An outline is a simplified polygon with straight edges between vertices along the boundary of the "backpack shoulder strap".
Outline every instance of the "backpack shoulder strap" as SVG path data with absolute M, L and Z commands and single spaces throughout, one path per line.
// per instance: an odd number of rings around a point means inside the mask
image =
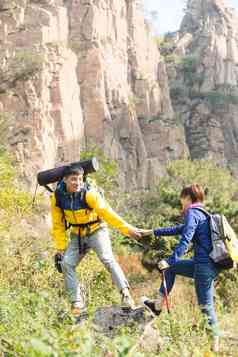
M 56 206 L 59 207 L 60 207 L 60 200 L 59 196 L 60 194 L 59 190 L 56 189 L 54 192 L 56 202 Z
M 62 221 L 64 224 L 65 225 L 65 229 L 67 230 L 71 227 L 70 226 L 66 220 L 64 209 L 61 207 L 60 202 L 60 193 L 59 189 L 56 188 L 56 190 L 54 192 L 56 202 L 55 204 L 57 208 L 58 206 L 61 210 L 62 216 Z
M 208 217 L 210 218 L 211 216 L 211 214 L 203 208 L 201 207 L 195 207 L 191 208 L 194 209 L 198 210 L 202 212 Z M 209 254 L 211 253 L 211 251 L 197 240 L 194 241 Z M 210 229 L 211 231 L 211 226 Z M 210 238 L 211 240 L 211 235 Z
M 84 203 L 86 207 L 87 205 L 87 209 L 92 210 L 92 209 L 88 204 L 86 200 L 86 196 L 87 192 L 91 189 L 90 188 L 88 185 L 84 185 L 86 186 L 81 190 L 80 194 L 80 198 L 83 203 L 83 205 Z
M 211 215 L 207 210 L 201 207 L 192 207 L 192 209 L 195 209 L 200 211 L 203 212 L 206 216 L 210 217 Z

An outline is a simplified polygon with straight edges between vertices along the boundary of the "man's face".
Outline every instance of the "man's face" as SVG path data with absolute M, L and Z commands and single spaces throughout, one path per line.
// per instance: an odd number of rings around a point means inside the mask
M 83 186 L 83 175 L 71 175 L 69 176 L 64 178 L 64 181 L 66 185 L 66 190 L 71 193 L 80 191 L 80 190 Z

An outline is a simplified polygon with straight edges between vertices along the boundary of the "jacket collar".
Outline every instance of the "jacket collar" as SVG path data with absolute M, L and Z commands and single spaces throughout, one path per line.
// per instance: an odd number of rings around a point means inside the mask
M 188 209 L 193 208 L 203 208 L 204 206 L 204 204 L 200 202 L 196 202 L 194 203 L 193 203 L 187 206 L 185 210 L 182 212 L 184 215 L 187 213 Z

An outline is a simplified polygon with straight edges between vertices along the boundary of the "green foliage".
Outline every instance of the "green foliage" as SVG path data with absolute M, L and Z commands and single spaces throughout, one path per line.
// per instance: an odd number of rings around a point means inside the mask
M 0 256 L 1 264 L 5 268 L 0 270 L 0 354 L 23 357 L 64 356 L 100 357 L 105 356 L 106 351 L 110 351 L 116 356 L 126 356 L 128 350 L 134 342 L 136 333 L 134 329 L 128 330 L 127 333 L 118 331 L 118 336 L 114 339 L 96 334 L 92 327 L 91 320 L 96 309 L 100 306 L 119 303 L 120 295 L 112 284 L 111 277 L 94 253 L 89 253 L 85 259 L 81 262 L 79 270 L 80 281 L 85 293 L 90 319 L 82 326 L 76 325 L 70 313 L 64 290 L 63 277 L 55 271 L 53 260 L 54 250 L 52 240 L 49 236 L 47 227 L 42 228 L 40 221 L 39 209 L 30 207 L 31 197 L 21 189 L 17 181 L 17 174 L 11 162 L 11 157 L 3 150 L 0 156 L 0 178 L 1 182 L 0 197 L 0 216 L 1 220 L 0 229 Z M 95 155 L 98 157 L 101 167 L 96 176 L 97 181 L 107 190 L 114 189 L 113 183 L 117 173 L 116 165 L 104 156 L 99 149 L 82 153 L 81 159 Z M 135 356 L 144 357 L 144 355 L 136 352 Z
M 0 189 L 0 211 L 2 208 L 3 212 L 7 209 L 8 214 L 6 215 L 11 215 L 22 216 L 22 214 L 28 212 L 31 208 L 31 197 L 29 193 L 25 192 L 19 187 L 17 187 L 16 182 L 16 171 L 12 164 L 11 160 L 12 160 L 11 156 L 2 149 L 0 152 L 0 180 L 1 184 Z M 6 222 L 4 220 L 3 224 Z
M 181 58 L 179 65 L 182 71 L 184 78 L 185 84 L 191 87 L 195 84 L 201 85 L 204 79 L 204 77 L 203 73 L 198 73 L 197 70 L 200 58 L 196 55 L 194 54 L 192 55 L 187 55 Z
M 0 152 L 0 176 L 1 186 L 5 188 L 12 183 L 16 176 L 16 171 L 11 162 L 12 158 L 6 151 L 2 148 Z
M 178 99 L 181 101 L 182 98 L 190 97 L 189 96 L 190 91 L 188 87 L 181 83 L 173 83 L 170 87 L 170 94 L 171 98 L 175 100 Z
M 184 84 L 178 81 L 174 81 L 170 88 L 170 93 L 172 98 L 175 99 L 183 97 L 188 97 L 191 99 L 195 98 L 199 98 L 205 100 L 212 108 L 221 107 L 231 104 L 238 105 L 238 95 L 237 86 L 229 85 L 226 84 L 218 86 L 218 87 L 210 91 L 201 93 L 200 88 L 204 80 L 204 74 L 199 71 L 198 69 L 200 58 L 197 54 L 187 55 L 178 59 L 174 59 L 174 54 L 169 54 L 167 57 L 166 62 L 175 63 L 182 74 L 184 79 Z
M 45 226 L 40 225 L 39 209 L 35 208 L 28 212 L 29 198 L 17 182 L 17 176 L 10 157 L 3 149 L 0 153 L 0 219 L 0 256 L 1 266 L 5 268 L 0 270 L 0 354 L 10 357 L 16 356 L 23 357 L 55 357 L 107 357 L 125 357 L 141 335 L 141 331 L 132 326 L 126 329 L 118 329 L 116 337 L 107 337 L 94 331 L 92 318 L 95 310 L 100 306 L 119 302 L 120 296 L 112 284 L 110 275 L 98 260 L 94 253 L 90 253 L 81 263 L 79 269 L 80 280 L 85 292 L 86 298 L 89 303 L 89 321 L 77 326 L 72 319 L 64 292 L 63 277 L 55 271 L 52 257 L 54 253 L 53 243 Z M 125 216 L 131 223 L 145 227 L 165 226 L 177 222 L 180 211 L 178 196 L 182 186 L 195 180 L 210 189 L 207 204 L 209 208 L 225 212 L 235 225 L 238 205 L 234 199 L 238 186 L 229 173 L 216 167 L 210 162 L 201 161 L 193 162 L 183 160 L 172 163 L 168 168 L 169 176 L 162 179 L 153 192 L 129 195 L 126 203 L 118 197 Z M 195 303 L 191 291 L 191 287 L 182 283 L 182 290 L 189 298 L 188 304 L 180 304 L 185 295 L 178 296 L 178 303 L 170 315 L 163 313 L 157 321 L 158 328 L 165 341 L 160 356 L 189 355 L 199 356 L 208 350 L 206 330 L 206 325 L 201 316 L 194 308 Z M 118 175 L 117 166 L 103 155 L 101 151 L 95 148 L 90 151 L 81 153 L 81 159 L 97 155 L 101 166 L 96 178 L 109 194 L 115 188 L 114 183 Z M 143 273 L 135 248 L 121 247 L 119 234 L 113 244 L 121 254 L 119 261 L 134 285 L 140 283 L 139 275 Z M 149 250 L 162 257 L 170 253 L 177 239 L 145 240 Z M 236 291 L 234 287 L 237 283 L 234 274 L 229 272 L 229 279 L 224 278 L 223 285 L 218 287 L 219 294 L 226 299 L 227 304 L 233 304 Z M 133 357 L 155 357 L 159 353 L 146 353 L 139 348 L 133 353 Z M 11 188 L 1 200 L 1 194 L 10 187 Z M 141 288 L 145 287 L 145 281 L 138 289 L 141 296 Z M 148 281 L 147 290 L 151 289 L 151 281 Z M 228 295 L 226 287 L 230 289 Z
M 187 94 L 191 99 L 195 98 L 199 98 L 207 102 L 213 109 L 217 108 L 221 108 L 230 104 L 234 105 L 238 105 L 238 94 L 237 87 L 228 85 L 218 86 L 217 88 L 207 92 L 200 92 L 199 90 L 195 90 L 187 88 L 188 94 Z M 187 84 L 190 86 L 197 83 L 200 85 L 203 79 L 199 74 L 189 72 L 187 76 Z M 180 87 L 176 88 L 176 85 L 171 91 L 171 95 L 176 98 L 179 94 Z
M 36 73 L 41 70 L 43 62 L 43 60 L 42 56 L 29 50 L 20 50 L 22 51 L 17 51 L 12 65 L 15 70 L 15 76 L 16 80 L 26 80 L 33 76 Z
M 0 254 L 1 264 L 5 268 L 0 270 L 0 278 L 1 282 L 0 293 L 0 352 L 10 356 L 70 356 L 99 357 L 104 355 L 105 349 L 109 349 L 113 352 L 123 355 L 125 349 L 134 342 L 133 330 L 128 337 L 120 334 L 114 342 L 103 336 L 97 337 L 92 327 L 91 319 L 95 311 L 99 306 L 108 305 L 108 302 L 118 304 L 120 295 L 113 286 L 110 275 L 97 258 L 94 253 L 90 253 L 82 262 L 79 269 L 80 281 L 85 290 L 86 298 L 89 303 L 89 321 L 80 326 L 76 325 L 70 313 L 68 304 L 64 295 L 64 286 L 62 276 L 55 271 L 52 257 L 54 253 L 51 238 L 41 232 L 35 237 L 31 235 L 19 221 L 16 222 L 14 216 L 14 225 L 10 225 L 1 237 L 0 244 Z
M 169 39 L 165 37 L 156 37 L 156 42 L 160 51 L 160 52 L 162 56 L 167 56 L 172 54 L 176 47 L 176 44 L 175 46 L 174 41 L 172 41 Z
M 232 87 L 222 86 L 217 89 L 204 93 L 203 94 L 203 98 L 213 107 L 222 106 L 231 104 L 236 105 L 238 105 L 238 92 L 236 87 Z
M 165 62 L 169 64 L 180 64 L 181 58 L 181 57 L 177 55 L 172 53 L 172 54 L 165 55 L 164 58 L 163 56 Z
M 199 62 L 199 57 L 197 55 L 193 54 L 191 55 L 187 55 L 183 57 L 182 57 L 180 62 L 184 72 L 191 72 L 195 71 L 197 66 Z
M 173 50 L 174 48 L 174 44 L 173 42 L 168 40 L 163 37 L 162 38 L 158 37 L 157 38 L 156 37 L 157 43 L 160 49 L 165 49 L 169 51 Z
M 88 151 L 81 151 L 80 156 L 82 161 L 90 158 L 95 157 L 98 159 L 99 163 L 99 170 L 95 173 L 91 175 L 96 181 L 98 185 L 102 187 L 106 192 L 110 193 L 111 190 L 115 190 L 117 176 L 118 174 L 118 167 L 116 161 L 114 161 L 105 156 L 102 150 L 94 145 L 93 144 L 89 144 L 87 150 Z
M 43 57 L 39 53 L 35 53 L 29 50 L 17 50 L 14 56 L 10 58 L 6 66 L 0 70 L 0 79 L 1 83 L 0 88 L 0 93 L 6 91 L 11 88 L 13 88 L 18 80 L 22 81 L 26 81 L 37 73 L 42 69 L 43 61 Z

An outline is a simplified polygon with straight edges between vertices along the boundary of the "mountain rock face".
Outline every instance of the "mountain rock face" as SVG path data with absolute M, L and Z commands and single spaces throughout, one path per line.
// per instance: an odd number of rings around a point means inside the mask
M 91 145 L 96 145 L 104 150 L 105 154 L 118 161 L 121 171 L 119 182 L 126 189 L 133 187 L 144 188 L 153 184 L 165 171 L 165 164 L 170 160 L 184 156 L 186 150 L 184 139 L 183 126 L 176 124 L 170 98 L 166 69 L 155 42 L 145 24 L 140 3 L 135 0 L 2 0 L 0 6 L 0 108 L 5 121 L 9 121 L 8 143 L 15 154 L 23 175 L 31 183 L 36 171 L 79 159 L 81 149 L 90 149 Z
M 210 158 L 220 165 L 227 167 L 238 177 L 238 21 L 234 11 L 228 9 L 222 0 L 189 0 L 179 32 L 168 35 L 159 49 L 145 23 L 140 0 L 0 0 L 0 123 L 5 120 L 9 129 L 5 139 L 15 156 L 22 175 L 29 183 L 33 182 L 36 172 L 79 159 L 81 149 L 89 150 L 95 145 L 101 148 L 105 154 L 118 162 L 120 169 L 119 184 L 125 189 L 150 187 L 166 172 L 165 168 L 168 161 L 188 156 L 193 159 Z
M 187 6 L 186 12 L 179 32 L 167 38 L 162 50 L 168 63 L 167 67 L 170 80 L 170 91 L 174 108 L 179 120 L 184 123 L 187 144 L 192 159 L 212 159 L 220 165 L 230 168 L 234 175 L 238 177 L 238 44 L 238 18 L 233 10 L 227 8 L 223 0 L 189 0 Z
M 0 13 L 0 75 L 1 79 L 0 90 L 0 106 L 6 121 L 9 121 L 10 129 L 8 141 L 12 150 L 15 154 L 22 171 L 22 175 L 31 182 L 37 169 L 50 168 L 57 162 L 71 159 L 78 158 L 80 146 L 83 141 L 83 132 L 84 128 L 82 111 L 80 101 L 80 91 L 76 71 L 78 61 L 74 52 L 68 47 L 69 25 L 67 9 L 63 6 L 53 1 L 34 1 L 20 0 L 16 1 L 9 0 L 1 2 Z

